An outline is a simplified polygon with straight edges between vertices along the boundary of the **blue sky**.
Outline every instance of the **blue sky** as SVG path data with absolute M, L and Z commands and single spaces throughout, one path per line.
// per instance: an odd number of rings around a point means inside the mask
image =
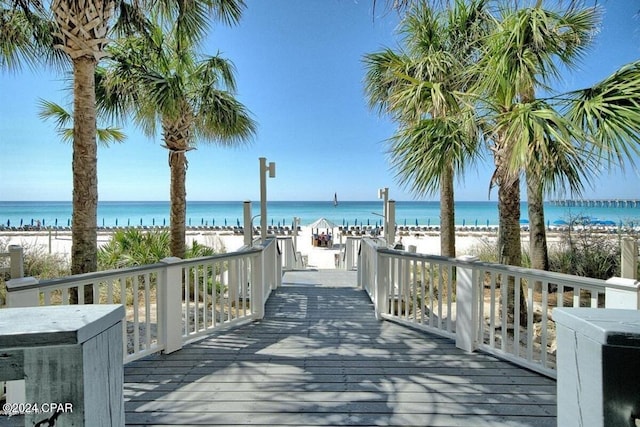
M 231 149 L 200 143 L 197 150 L 190 152 L 187 176 L 187 200 L 259 200 L 258 158 L 262 156 L 277 163 L 277 178 L 268 180 L 269 200 L 331 200 L 335 191 L 342 200 L 376 200 L 378 187 L 389 187 L 391 197 L 397 200 L 411 200 L 415 198 L 410 191 L 397 186 L 385 154 L 385 141 L 394 131 L 394 125 L 367 108 L 363 88 L 363 54 L 396 45 L 397 14 L 384 12 L 380 0 L 374 17 L 371 0 L 245 0 L 248 6 L 239 25 L 231 28 L 215 25 L 203 47 L 203 53 L 214 54 L 219 51 L 235 63 L 239 99 L 246 105 L 258 123 L 258 134 L 251 145 Z M 52 123 L 42 122 L 37 115 L 38 98 L 63 103 L 68 101 L 60 76 L 45 70 L 33 71 L 27 69 L 17 72 L 0 71 L 0 144 L 2 155 L 0 174 L 0 200 L 71 200 L 71 146 L 60 142 Z M 126 143 L 100 149 L 98 157 L 99 195 L 100 200 L 169 200 L 169 173 L 166 150 L 160 147 L 161 135 L 149 139 L 132 126 L 126 126 Z M 562 90 L 585 87 L 604 78 L 621 66 L 640 57 L 640 3 L 636 0 L 599 0 L 605 11 L 602 28 L 593 48 L 578 70 L 567 75 Z M 639 198 L 636 172 L 628 167 L 625 172 L 604 171 L 593 189 L 587 191 L 586 198 Z M 487 200 L 491 163 L 489 157 L 461 178 L 456 187 L 456 200 Z M 490 200 L 498 198 L 494 190 Z

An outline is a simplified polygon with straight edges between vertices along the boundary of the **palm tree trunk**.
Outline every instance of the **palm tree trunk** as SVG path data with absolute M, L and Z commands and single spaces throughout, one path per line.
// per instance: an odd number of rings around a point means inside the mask
M 186 155 L 184 151 L 169 151 L 169 159 L 171 172 L 170 197 L 171 202 L 170 213 L 170 247 L 172 256 L 180 258 L 184 258 L 185 254 L 186 218 Z
M 500 185 L 499 190 L 499 234 L 498 238 L 499 252 L 499 263 L 509 265 L 521 266 L 522 259 L 522 255 L 520 231 L 520 180 L 516 178 Z M 507 308 L 509 317 L 514 318 L 515 292 L 515 286 L 519 286 L 514 277 L 509 276 L 507 285 L 508 287 L 508 297 Z M 525 296 L 525 292 L 521 291 L 519 299 L 520 315 L 518 320 L 520 325 L 526 324 L 527 318 L 527 308 Z
M 441 232 L 440 238 L 441 246 L 441 256 L 455 257 L 456 248 L 455 245 L 455 219 L 453 173 L 452 167 L 448 165 L 442 173 L 440 183 L 440 202 Z
M 95 74 L 96 60 L 91 57 L 82 56 L 73 60 L 74 74 L 74 128 L 72 169 L 73 179 L 73 222 L 71 268 L 72 275 L 97 271 L 97 211 L 98 195 L 97 172 L 96 118 L 95 89 Z M 93 298 L 91 286 L 85 286 L 85 303 L 93 303 Z
M 499 205 L 499 234 L 498 238 L 499 254 L 499 263 L 509 265 L 521 266 L 521 255 L 520 218 L 520 191 L 519 184 L 520 180 L 516 178 L 500 185 L 498 193 Z
M 531 268 L 549 271 L 549 263 L 544 214 L 543 195 L 543 191 L 540 179 L 533 174 L 527 173 L 526 175 L 527 187 L 528 209 L 530 233 L 530 248 Z

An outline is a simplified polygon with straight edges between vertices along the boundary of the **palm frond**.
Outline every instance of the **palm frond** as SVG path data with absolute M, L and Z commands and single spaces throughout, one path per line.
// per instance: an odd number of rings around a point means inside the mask
M 589 136 L 589 142 L 593 145 L 596 152 L 610 164 L 614 163 L 624 167 L 626 160 L 632 167 L 636 167 L 634 159 L 640 152 L 640 61 L 636 61 L 623 67 L 607 78 L 590 88 L 576 91 L 568 94 L 569 102 L 566 115 Z

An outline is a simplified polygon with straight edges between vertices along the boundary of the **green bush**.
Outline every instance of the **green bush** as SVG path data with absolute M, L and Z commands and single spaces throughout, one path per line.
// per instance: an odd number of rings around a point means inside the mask
M 579 231 L 574 230 L 562 232 L 560 242 L 556 244 L 549 245 L 549 253 L 550 271 L 591 278 L 606 279 L 620 275 L 620 235 L 597 233 L 586 228 Z M 497 245 L 484 239 L 480 244 L 474 247 L 469 251 L 471 255 L 475 255 L 482 261 L 496 263 L 498 259 Z M 523 250 L 522 259 L 522 265 L 526 267 L 530 266 L 530 258 L 527 250 Z
M 147 231 L 134 228 L 129 228 L 116 231 L 107 243 L 99 248 L 98 255 L 98 269 L 102 270 L 152 264 L 170 256 L 170 234 L 168 230 L 159 230 Z M 209 256 L 226 252 L 222 244 L 220 248 L 207 246 L 194 241 L 191 247 L 187 247 L 185 258 L 191 258 Z
M 620 275 L 620 236 L 594 233 L 586 229 L 584 230 L 563 233 L 559 245 L 550 251 L 549 257 L 550 265 L 550 270 L 578 276 L 596 278 L 605 280 Z

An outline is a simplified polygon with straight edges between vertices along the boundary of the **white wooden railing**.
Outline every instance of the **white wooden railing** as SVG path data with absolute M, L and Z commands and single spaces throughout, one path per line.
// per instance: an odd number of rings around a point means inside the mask
M 470 351 L 480 349 L 554 378 L 556 374 L 556 345 L 555 324 L 551 314 L 554 307 L 589 307 L 596 308 L 613 307 L 617 302 L 606 305 L 607 294 L 618 294 L 618 299 L 640 303 L 637 282 L 625 284 L 625 279 L 600 280 L 476 261 L 475 257 L 450 258 L 391 250 L 381 241 L 374 239 L 363 239 L 359 258 L 358 284 L 368 292 L 375 305 L 377 316 L 427 330 L 454 339 L 458 347 Z
M 264 305 L 271 291 L 281 284 L 282 268 L 281 254 L 275 239 L 268 239 L 263 248 L 259 245 L 227 254 L 184 260 L 169 258 L 156 264 L 73 276 L 64 278 L 40 281 L 31 277 L 13 279 L 7 282 L 8 308 L 70 304 L 72 295 L 77 295 L 78 304 L 85 304 L 85 291 L 93 295 L 95 304 L 124 304 L 127 318 L 123 326 L 125 363 L 159 351 L 168 353 L 178 350 L 185 344 L 215 329 L 262 318 L 264 314 Z

